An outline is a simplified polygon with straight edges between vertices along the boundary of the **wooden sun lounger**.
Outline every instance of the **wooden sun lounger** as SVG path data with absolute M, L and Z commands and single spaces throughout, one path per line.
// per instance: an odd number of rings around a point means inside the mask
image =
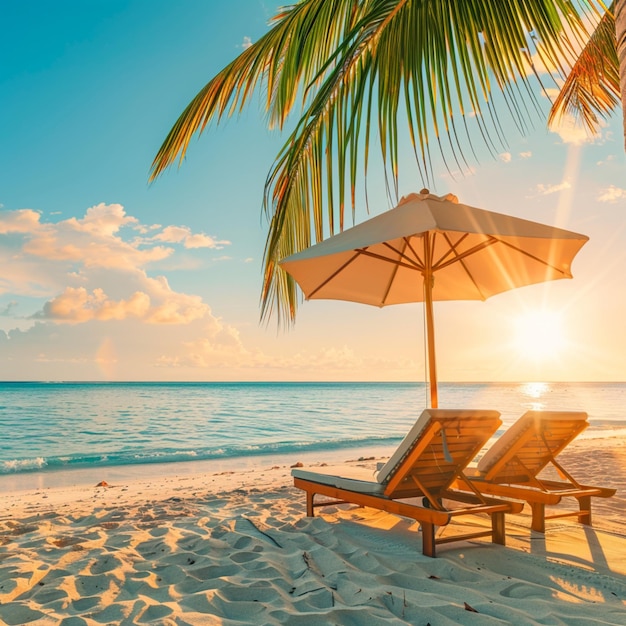
M 300 469 L 292 469 L 295 486 L 305 491 L 307 516 L 313 516 L 315 508 L 340 503 L 349 503 L 378 509 L 416 520 L 421 524 L 424 555 L 435 557 L 437 544 L 489 536 L 494 543 L 505 545 L 505 513 L 522 511 L 523 503 L 498 500 L 481 494 L 463 474 L 463 470 L 496 431 L 501 422 L 497 411 L 426 409 L 388 462 L 376 473 L 360 468 L 353 468 L 356 472 L 340 476 Z M 491 517 L 491 530 L 436 538 L 435 527 L 448 525 L 455 517 L 481 513 Z M 464 490 L 451 489 L 451 484 L 458 479 L 463 482 Z M 333 499 L 320 502 L 314 501 L 315 495 L 322 495 Z M 460 503 L 460 507 L 448 507 L 449 502 Z M 413 498 L 422 498 L 422 504 L 416 504 Z
M 591 497 L 612 497 L 617 490 L 608 488 L 584 485 L 578 482 L 557 462 L 556 457 L 574 438 L 588 426 L 587 413 L 581 412 L 528 411 L 496 441 L 477 464 L 476 471 L 470 474 L 473 484 L 482 492 L 498 496 L 524 500 L 529 503 L 532 513 L 531 529 L 544 533 L 546 520 L 572 516 L 577 517 L 582 524 L 591 525 Z M 558 505 L 565 496 L 575 498 L 578 502 L 578 510 L 546 514 L 546 505 Z M 552 465 L 561 477 L 560 481 L 541 479 L 537 476 L 547 465 Z

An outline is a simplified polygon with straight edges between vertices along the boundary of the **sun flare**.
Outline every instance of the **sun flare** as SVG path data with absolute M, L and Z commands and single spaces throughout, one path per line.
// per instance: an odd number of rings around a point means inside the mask
M 537 361 L 558 357 L 566 346 L 567 342 L 562 315 L 556 312 L 541 310 L 526 313 L 517 318 L 515 326 L 515 343 L 517 351 L 523 357 Z

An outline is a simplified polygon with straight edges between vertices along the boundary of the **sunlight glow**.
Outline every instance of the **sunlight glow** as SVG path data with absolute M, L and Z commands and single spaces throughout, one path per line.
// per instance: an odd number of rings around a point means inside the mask
M 514 341 L 516 349 L 521 356 L 529 360 L 542 361 L 557 358 L 567 345 L 565 331 L 562 316 L 555 312 L 539 310 L 525 313 L 516 320 Z
M 521 390 L 524 395 L 534 399 L 540 399 L 549 389 L 549 385 L 544 382 L 528 382 L 523 385 Z

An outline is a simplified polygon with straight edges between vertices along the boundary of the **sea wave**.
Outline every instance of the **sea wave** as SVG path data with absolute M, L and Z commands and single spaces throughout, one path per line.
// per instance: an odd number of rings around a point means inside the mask
M 30 459 L 15 459 L 3 461 L 0 466 L 0 474 L 34 471 L 40 471 L 46 467 L 47 463 L 43 456 Z
M 241 457 L 258 456 L 359 448 L 371 446 L 398 445 L 399 437 L 370 437 L 361 438 L 314 442 L 292 442 L 242 445 L 209 449 L 194 449 L 182 450 L 178 449 L 136 450 L 116 452 L 81 454 L 20 459 L 5 461 L 0 464 L 0 475 L 4 474 L 53 471 L 72 468 L 105 467 L 143 464 L 225 459 Z

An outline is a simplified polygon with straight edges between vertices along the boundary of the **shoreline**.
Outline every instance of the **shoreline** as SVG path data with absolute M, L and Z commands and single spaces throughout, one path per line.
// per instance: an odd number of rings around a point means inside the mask
M 293 452 L 281 454 L 270 454 L 230 457 L 229 458 L 147 463 L 127 465 L 73 468 L 66 468 L 44 471 L 21 472 L 0 474 L 0 493 L 7 494 L 35 489 L 48 489 L 94 485 L 103 480 L 107 482 L 131 481 L 152 478 L 159 478 L 163 479 L 174 476 L 196 477 L 206 474 L 213 474 L 223 472 L 242 472 L 260 470 L 276 466 L 288 466 L 300 462 L 313 465 L 319 463 L 337 464 L 365 457 L 389 457 L 398 446 L 381 446 L 320 451 Z
M 246 455 L 208 459 L 141 463 L 121 465 L 106 465 L 87 467 L 64 467 L 53 469 L 0 473 L 0 493 L 4 494 L 38 488 L 50 488 L 76 486 L 94 484 L 103 480 L 107 482 L 140 479 L 148 477 L 167 477 L 171 475 L 193 475 L 226 471 L 243 471 L 270 466 L 292 464 L 296 462 L 337 464 L 365 457 L 379 457 L 388 458 L 396 449 L 398 445 L 384 444 L 326 450 L 290 451 L 291 452 Z M 580 434 L 564 453 L 573 447 L 590 442 L 602 448 L 621 442 L 626 443 L 626 428 L 607 427 L 589 429 Z

